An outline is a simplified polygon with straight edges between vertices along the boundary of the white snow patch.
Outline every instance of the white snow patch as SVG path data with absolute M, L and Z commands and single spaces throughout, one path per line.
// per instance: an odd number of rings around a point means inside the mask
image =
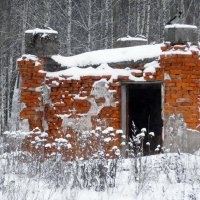
M 71 136 L 72 135 L 68 134 L 67 133 L 66 138 L 71 138 Z
M 44 132 L 42 132 L 40 136 L 41 137 L 48 137 L 48 133 Z
M 154 66 L 151 66 L 149 67 L 145 69 L 144 68 L 144 73 L 148 73 L 149 72 L 153 74 L 156 73 L 156 70 Z
M 106 64 L 101 64 L 100 66 L 96 68 L 96 69 L 92 67 L 84 68 L 75 67 L 60 71 L 56 72 L 47 72 L 47 77 L 58 77 L 67 76 L 71 77 L 67 79 L 71 80 L 69 79 L 76 80 L 80 80 L 81 76 L 111 76 L 111 79 L 117 79 L 119 75 L 120 76 L 128 76 L 129 78 L 129 80 L 140 81 L 144 81 L 144 79 L 143 77 L 139 77 L 139 78 L 132 75 L 131 73 L 136 72 L 136 70 L 124 69 L 115 69 Z
M 144 67 L 145 69 L 153 66 L 155 68 L 160 68 L 160 64 L 159 64 L 158 60 L 156 60 L 145 64 Z
M 145 137 L 145 133 L 143 132 L 139 133 L 141 134 L 137 134 L 137 137 Z
M 96 130 L 97 131 L 101 131 L 102 128 L 100 127 L 96 127 L 95 131 Z
M 123 134 L 123 130 L 118 130 L 117 129 L 116 134 Z
M 169 55 L 177 54 L 190 55 L 195 51 L 198 55 L 199 54 L 199 50 L 197 46 L 192 46 L 188 47 L 183 50 L 177 50 L 173 48 L 169 50 L 162 53 L 162 55 L 165 55 L 167 57 Z
M 25 137 L 30 135 L 29 129 L 28 131 L 17 130 L 19 131 L 7 131 L 3 132 L 3 135 L 6 135 L 13 138 L 23 138 L 21 139 L 25 138 Z
M 73 148 L 72 147 L 72 146 L 69 142 L 67 145 L 68 150 L 69 149 Z
M 87 96 L 83 97 L 80 97 L 80 94 L 75 94 L 73 98 L 75 100 L 83 100 L 87 99 Z
M 54 80 L 53 82 L 52 80 L 52 85 L 55 86 L 59 86 L 59 82 L 58 82 Z
M 48 143 L 46 144 L 45 145 L 46 148 L 51 148 L 53 146 L 49 143 Z
M 28 119 L 21 119 L 19 125 L 19 129 L 23 132 L 28 132 L 30 129 L 30 127 Z
M 144 73 L 148 73 L 149 72 L 153 74 L 157 73 L 156 72 L 156 68 L 160 68 L 160 66 L 157 60 L 155 61 L 153 61 L 144 65 L 144 69 L 145 67 L 144 72 Z
M 149 132 L 149 135 L 153 137 L 155 136 L 154 132 Z
M 105 130 L 102 131 L 103 134 L 108 134 L 109 132 L 109 131 L 105 129 Z
M 114 128 L 112 127 L 107 127 L 106 129 L 110 132 L 114 131 Z
M 62 138 L 57 138 L 54 140 L 58 143 L 67 143 L 68 141 L 66 139 Z
M 71 116 L 71 114 L 56 114 L 56 116 L 61 118 L 62 119 L 67 118 Z
M 43 88 L 42 86 L 38 87 L 34 87 L 36 88 L 32 87 L 29 87 L 28 90 L 30 91 L 41 92 Z
M 142 132 L 147 132 L 146 128 L 142 128 L 141 131 Z
M 24 61 L 22 60 L 27 61 L 33 60 L 31 61 L 38 61 L 39 60 L 37 56 L 29 54 L 24 54 L 19 58 L 18 57 L 17 61 Z
M 109 143 L 111 141 L 111 137 L 107 137 L 109 138 L 105 138 L 104 141 L 104 142 Z
M 32 33 L 34 35 L 38 33 L 44 33 L 49 34 L 53 33 L 54 34 L 58 34 L 58 32 L 50 28 L 48 29 L 42 29 L 36 28 L 34 29 L 26 30 L 25 33 Z
M 164 73 L 164 80 L 171 80 L 171 78 L 169 74 L 168 73 Z
M 122 141 L 121 146 L 125 146 L 126 144 L 127 143 L 123 142 Z
M 188 28 L 197 29 L 197 26 L 184 24 L 173 24 L 171 25 L 166 25 L 165 28 Z
M 38 61 L 36 61 L 35 64 L 35 66 L 40 66 L 42 64 Z
M 149 146 L 150 146 L 150 142 L 146 142 L 146 145 Z
M 116 40 L 118 41 L 147 41 L 147 39 L 143 37 L 132 37 L 128 35 L 127 37 L 123 37 Z

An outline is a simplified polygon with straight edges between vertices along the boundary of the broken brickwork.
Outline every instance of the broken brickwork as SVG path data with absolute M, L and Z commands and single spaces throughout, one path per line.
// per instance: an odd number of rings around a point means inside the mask
M 63 146 L 66 146 L 64 153 L 70 159 L 76 156 L 85 158 L 89 155 L 92 156 L 96 156 L 99 150 L 103 149 L 104 153 L 110 156 L 114 153 L 115 156 L 116 152 L 116 147 L 120 147 L 121 143 L 122 143 L 120 127 L 120 111 L 121 107 L 120 100 L 120 81 L 127 80 L 129 77 L 118 77 L 118 79 L 110 81 L 111 76 L 87 76 L 83 77 L 79 80 L 72 80 L 68 77 L 47 77 L 45 72 L 43 71 L 43 60 L 33 56 L 34 57 L 29 58 L 25 56 L 18 62 L 18 66 L 21 77 L 21 102 L 23 106 L 20 116 L 22 121 L 26 120 L 30 130 L 33 130 L 33 136 L 28 138 L 24 144 L 25 148 L 30 151 L 36 151 L 34 141 L 37 134 L 36 134 L 35 128 L 48 133 L 48 137 L 45 143 L 45 149 L 47 153 L 55 152 L 56 144 L 57 139 L 63 138 L 64 139 L 59 141 Z
M 95 157 L 101 152 L 110 157 L 118 155 L 120 150 L 125 143 L 126 132 L 122 134 L 121 125 L 121 82 L 133 81 L 142 78 L 146 81 L 162 81 L 163 85 L 163 113 L 165 140 L 167 137 L 165 130 L 167 121 L 170 116 L 174 114 L 181 114 L 188 128 L 200 131 L 199 120 L 200 70 L 199 49 L 196 47 L 190 48 L 185 45 L 171 45 L 167 43 L 160 48 L 162 48 L 162 53 L 159 59 L 160 66 L 153 71 L 144 70 L 144 65 L 136 66 L 127 66 L 130 68 L 137 68 L 137 70 L 131 74 L 135 79 L 123 75 L 113 78 L 112 74 L 103 76 L 81 76 L 78 80 L 68 76 L 59 76 L 53 75 L 49 76 L 44 70 L 45 58 L 41 58 L 34 56 L 24 55 L 18 62 L 18 67 L 21 79 L 21 100 L 22 108 L 20 116 L 22 122 L 26 121 L 33 134 L 24 141 L 24 148 L 30 151 L 37 151 L 37 143 L 43 141 L 44 145 L 43 149 L 46 155 L 54 153 L 59 149 L 68 159 Z M 41 136 L 39 129 L 47 133 L 45 136 Z M 116 68 L 123 68 L 123 66 L 116 65 Z

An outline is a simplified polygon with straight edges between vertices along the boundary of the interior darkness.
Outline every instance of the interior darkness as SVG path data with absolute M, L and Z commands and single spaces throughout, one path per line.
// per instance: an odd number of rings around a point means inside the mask
M 152 132 L 156 133 L 155 134 L 155 138 L 154 136 L 150 142 L 149 140 L 150 140 L 149 134 L 146 134 L 144 142 L 144 149 L 144 154 L 149 154 L 149 148 L 145 144 L 149 141 L 150 143 L 150 153 L 154 154 L 156 146 L 162 143 L 162 129 L 161 106 L 161 84 L 159 83 L 142 83 L 140 84 L 133 84 L 127 85 L 128 103 L 128 122 L 129 138 L 132 137 L 132 122 L 133 120 L 135 124 L 139 131 L 143 128 L 147 128 L 147 133 Z

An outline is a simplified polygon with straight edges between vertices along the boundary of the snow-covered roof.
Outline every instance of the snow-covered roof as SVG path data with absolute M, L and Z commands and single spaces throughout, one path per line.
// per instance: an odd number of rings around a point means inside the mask
M 165 28 L 188 28 L 197 29 L 197 26 L 193 25 L 181 24 L 173 24 L 169 25 L 166 25 Z
M 161 52 L 161 44 L 157 44 L 153 45 L 145 45 L 130 47 L 122 48 L 110 49 L 100 50 L 89 52 L 83 53 L 78 55 L 67 57 L 66 57 L 59 55 L 55 55 L 51 58 L 63 67 L 69 67 L 67 68 L 74 67 L 81 67 L 99 65 L 106 63 L 108 64 L 115 63 L 125 62 L 129 61 L 136 62 L 141 60 L 155 58 L 160 56 Z

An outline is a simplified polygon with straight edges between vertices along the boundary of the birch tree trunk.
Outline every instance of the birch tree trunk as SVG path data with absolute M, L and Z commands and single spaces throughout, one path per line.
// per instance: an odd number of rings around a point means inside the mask
M 27 0 L 24 0 L 23 2 L 23 6 L 22 17 L 23 15 L 22 22 L 22 32 L 21 47 L 21 54 L 24 54 L 25 52 L 25 38 L 24 40 L 25 36 L 25 32 L 27 25 L 28 12 L 29 2 L 31 1 Z
M 72 54 L 71 51 L 71 38 L 72 22 L 72 0 L 68 0 L 67 16 L 68 17 L 67 21 L 68 19 L 67 32 L 67 55 L 71 55 Z
M 113 0 L 109 0 L 112 2 L 110 2 L 111 6 L 110 12 L 111 12 L 110 16 L 111 14 L 111 20 L 110 18 L 111 22 L 111 35 L 110 33 L 111 37 L 111 48 L 113 48 L 114 40 L 114 23 L 113 10 Z
M 147 0 L 148 4 L 147 2 L 147 16 L 146 29 L 146 37 L 149 41 L 149 37 L 150 25 L 150 8 L 151 10 L 150 1 L 152 0 Z
M 105 0 L 105 33 L 104 38 L 105 36 L 104 41 L 105 41 L 104 45 L 107 50 L 108 46 L 108 35 L 109 21 L 109 0 Z
M 45 27 L 50 27 L 51 12 L 51 0 L 46 0 L 45 3 L 46 10 L 45 19 Z
M 137 3 L 137 34 L 140 34 L 140 11 L 141 13 L 140 8 L 140 0 L 138 0 Z
M 130 4 L 131 4 L 130 0 L 128 0 L 128 15 L 127 19 L 128 17 L 127 24 L 127 36 L 130 35 L 130 12 L 131 8 Z
M 92 4 L 91 0 L 88 0 L 88 51 L 91 51 L 91 45 L 92 47 L 91 43 L 91 39 L 92 35 L 91 36 L 92 26 Z
M 3 130 L 3 83 L 2 85 L 3 81 L 3 70 L 2 63 L 2 59 L 0 59 L 0 84 L 1 82 L 0 87 L 0 95 L 1 93 L 0 98 L 0 135 L 2 134 Z M 2 48 L 0 45 L 0 58 L 2 58 Z M 0 32 L 0 36 L 2 39 L 3 35 L 2 37 L 2 32 Z
M 143 8 L 141 20 L 141 29 L 140 33 L 143 34 L 144 34 L 145 25 L 147 24 L 145 24 L 146 18 L 145 14 L 146 16 L 146 5 L 148 0 L 144 0 L 146 1 L 143 1 L 143 6 L 142 4 Z
M 3 120 L 2 118 L 3 124 L 2 122 L 3 129 L 2 127 L 3 131 L 4 131 L 8 129 L 9 108 L 9 92 L 10 88 L 9 81 L 10 63 L 10 48 L 11 42 L 9 37 L 8 37 L 11 32 L 10 30 L 11 28 L 11 24 L 9 19 L 7 22 L 7 24 L 6 22 L 3 30 L 5 31 L 4 37 L 3 37 L 6 42 L 5 41 L 4 47 L 1 58 L 2 60 L 1 65 L 2 63 L 1 67 L 3 67 L 2 73 L 2 77 L 3 79 L 1 83 L 3 85 L 1 93 L 2 97 L 3 95 L 2 102 L 2 106 L 1 115 L 3 115 Z M 11 18 L 11 0 L 7 0 L 4 5 L 5 7 L 3 11 L 1 12 L 5 13 L 3 15 L 4 20 L 6 21 L 6 20 Z

